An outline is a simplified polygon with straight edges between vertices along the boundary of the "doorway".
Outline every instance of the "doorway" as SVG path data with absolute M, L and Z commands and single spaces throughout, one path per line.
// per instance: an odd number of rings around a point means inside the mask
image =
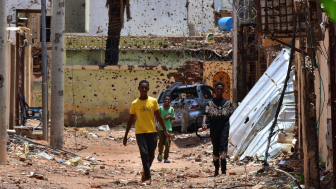
M 223 97 L 230 100 L 230 78 L 228 74 L 222 71 L 221 71 L 217 73 L 216 73 L 213 78 L 213 87 L 215 88 L 214 84 L 218 81 L 221 81 L 225 83 L 225 84 L 224 90 Z

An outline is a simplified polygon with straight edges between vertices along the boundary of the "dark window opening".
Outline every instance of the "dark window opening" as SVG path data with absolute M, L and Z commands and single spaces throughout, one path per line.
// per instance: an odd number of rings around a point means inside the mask
M 46 16 L 46 42 L 51 42 L 51 16 Z M 40 42 L 42 42 L 42 18 L 40 18 L 41 22 L 40 33 Z
M 214 93 L 214 89 L 208 86 L 203 86 L 202 89 L 203 94 L 206 99 L 212 99 L 214 95 L 215 91 Z
M 197 87 L 192 87 L 188 88 L 179 88 L 174 90 L 171 95 L 171 99 L 172 101 L 175 100 L 182 99 L 180 98 L 193 99 L 198 98 L 198 94 L 196 88 Z

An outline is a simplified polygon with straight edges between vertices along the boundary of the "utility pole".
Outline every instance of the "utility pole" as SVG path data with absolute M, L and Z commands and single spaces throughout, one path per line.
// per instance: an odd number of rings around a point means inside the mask
M 238 106 L 237 102 L 238 104 L 237 83 L 237 66 L 238 60 L 237 62 L 238 46 L 238 42 L 237 35 L 238 29 L 237 22 L 238 18 L 237 13 L 235 6 L 231 6 L 233 7 L 233 56 L 232 60 L 233 68 L 232 73 L 233 71 L 233 92 L 232 99 L 233 107 L 235 110 Z
M 56 147 L 63 148 L 64 138 L 63 127 L 64 129 L 64 48 L 65 26 L 65 4 L 64 0 L 53 0 L 53 29 L 52 60 L 52 66 L 51 101 L 51 128 L 50 145 Z
M 8 119 L 6 115 L 7 107 L 6 108 L 7 98 L 7 87 L 6 85 L 7 81 L 4 81 L 7 79 L 6 74 L 7 67 L 6 58 L 6 42 L 7 44 L 6 37 L 6 21 L 7 17 L 6 12 L 6 1 L 8 0 L 0 0 L 0 100 L 0 134 L 0 164 L 6 164 L 7 162 L 7 127 L 6 123 L 7 123 L 6 119 Z
M 48 85 L 47 74 L 48 76 L 47 67 L 47 54 L 46 35 L 46 0 L 42 0 L 41 3 L 41 11 L 42 31 L 42 109 L 43 133 L 43 137 L 45 141 L 48 141 L 48 92 Z
M 302 69 L 301 85 L 302 83 L 301 94 L 303 99 L 303 103 L 301 105 L 302 116 L 303 116 L 302 120 L 303 130 L 302 128 L 303 142 L 304 166 L 304 180 L 306 188 L 312 187 L 316 189 L 320 189 L 319 162 L 319 153 L 318 149 L 319 143 L 317 135 L 316 113 L 315 90 L 314 80 L 317 76 L 314 73 L 316 62 L 316 58 L 315 49 L 317 45 L 316 37 L 313 31 L 313 27 L 309 27 L 307 31 L 307 43 L 308 51 L 311 62 L 311 66 L 306 66 L 304 61 L 305 57 L 304 54 L 300 54 L 303 58 L 301 70 Z M 313 23 L 313 21 L 317 21 L 317 17 L 313 15 L 313 11 L 317 10 L 315 1 L 307 1 L 308 3 L 303 20 L 308 17 L 308 23 Z M 304 45 L 300 48 L 304 49 Z

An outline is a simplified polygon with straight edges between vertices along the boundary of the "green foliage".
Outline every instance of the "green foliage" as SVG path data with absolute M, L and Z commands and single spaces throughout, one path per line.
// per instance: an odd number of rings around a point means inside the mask
M 327 166 L 326 165 L 326 162 L 322 162 L 323 157 L 319 155 L 319 165 L 323 167 Z
M 299 175 L 295 174 L 295 177 L 299 179 L 300 180 L 300 184 L 304 184 L 304 175 L 302 174 Z
M 292 184 L 290 184 L 290 188 L 293 189 L 294 189 L 294 185 Z
M 336 24 L 336 1 L 334 0 L 320 0 L 320 3 L 323 4 L 323 8 L 325 12 L 329 15 L 329 18 L 334 22 L 332 23 Z

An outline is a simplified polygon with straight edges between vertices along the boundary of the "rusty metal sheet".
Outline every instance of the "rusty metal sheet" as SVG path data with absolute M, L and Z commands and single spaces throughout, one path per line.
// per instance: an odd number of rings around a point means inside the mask
M 230 130 L 228 154 L 238 158 L 242 159 L 246 156 L 253 156 L 259 158 L 263 156 L 265 152 L 267 144 L 267 139 L 269 135 L 269 129 L 273 122 L 279 98 L 283 88 L 289 61 L 290 51 L 284 48 L 259 80 L 240 104 L 231 117 L 230 120 L 231 125 Z M 295 104 L 293 80 L 293 72 L 291 72 L 284 98 L 283 105 L 280 112 L 276 129 L 278 132 L 273 138 L 270 151 L 271 158 L 277 157 L 282 150 L 290 151 L 292 146 L 295 117 Z

